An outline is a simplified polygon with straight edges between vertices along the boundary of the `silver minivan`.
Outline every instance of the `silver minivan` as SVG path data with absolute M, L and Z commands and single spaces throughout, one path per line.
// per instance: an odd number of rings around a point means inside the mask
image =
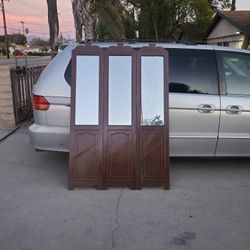
M 169 90 L 170 142 L 170 156 L 199 156 L 204 157 L 227 156 L 250 157 L 250 51 L 222 47 L 199 45 L 192 45 L 164 43 L 156 43 L 156 45 L 165 48 L 169 53 Z M 52 60 L 43 73 L 34 87 L 33 92 L 34 124 L 29 129 L 31 142 L 35 149 L 55 151 L 69 151 L 70 117 L 71 54 L 76 45 L 69 45 Z M 109 47 L 117 44 L 111 43 L 94 43 L 102 47 Z M 142 43 L 132 43 L 127 45 L 139 48 L 148 44 Z

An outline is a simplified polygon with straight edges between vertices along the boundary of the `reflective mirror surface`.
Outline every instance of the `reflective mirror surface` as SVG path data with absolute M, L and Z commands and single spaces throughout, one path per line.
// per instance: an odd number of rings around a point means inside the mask
M 159 56 L 142 56 L 141 59 L 141 113 L 141 125 L 154 126 L 160 126 L 164 125 L 164 62 L 163 57 Z
M 87 56 L 77 56 L 76 67 L 76 97 L 75 120 L 75 125 L 98 125 L 99 121 L 99 62 L 99 56 Z
M 109 125 L 131 125 L 132 121 L 131 122 L 132 92 L 132 70 L 131 72 L 132 64 L 132 60 L 131 56 L 109 56 L 109 79 L 108 83 L 109 85 L 108 89 L 109 95 L 108 103 L 109 107 L 109 114 L 108 121 Z

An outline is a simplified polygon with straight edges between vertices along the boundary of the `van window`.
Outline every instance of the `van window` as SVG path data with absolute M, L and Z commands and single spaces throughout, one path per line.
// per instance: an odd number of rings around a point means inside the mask
M 169 75 L 170 79 L 169 84 L 169 92 L 185 93 L 202 94 L 218 94 L 218 78 L 216 58 L 214 51 L 204 50 L 178 49 L 169 49 Z
M 243 95 L 250 95 L 250 55 L 241 53 L 223 52 L 221 52 L 223 65 L 224 67 L 224 72 L 226 87 L 226 93 L 228 94 Z
M 71 85 L 71 60 L 70 58 L 69 64 L 68 64 L 64 73 L 64 77 L 68 84 Z

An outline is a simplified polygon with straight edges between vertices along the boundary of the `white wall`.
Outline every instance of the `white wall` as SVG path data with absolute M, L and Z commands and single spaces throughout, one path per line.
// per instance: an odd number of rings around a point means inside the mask
M 242 46 L 244 39 L 244 35 L 239 33 L 242 32 L 236 27 L 229 23 L 227 20 L 221 19 L 217 25 L 209 35 L 207 38 L 207 43 L 210 44 L 218 45 L 220 43 L 228 43 L 230 47 L 238 48 L 242 48 Z
M 210 34 L 208 37 L 208 39 L 221 37 L 234 35 L 238 33 L 236 32 L 241 32 L 240 30 L 228 22 L 227 20 L 221 19 L 220 21 Z

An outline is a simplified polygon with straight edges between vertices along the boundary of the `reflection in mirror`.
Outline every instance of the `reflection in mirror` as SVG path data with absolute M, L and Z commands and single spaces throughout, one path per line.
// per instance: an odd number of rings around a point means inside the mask
M 160 126 L 164 125 L 164 61 L 162 56 L 142 56 L 141 59 L 141 118 L 141 125 L 154 126 Z
M 132 78 L 131 72 L 132 64 L 132 60 L 131 56 L 109 56 L 109 103 L 108 101 L 109 107 L 109 125 L 131 125 L 131 108 L 132 104 L 131 93 Z
M 88 56 L 84 55 L 82 56 L 77 56 L 76 67 L 76 95 L 75 99 L 76 103 L 75 112 L 75 125 L 98 125 L 99 109 L 99 56 Z

